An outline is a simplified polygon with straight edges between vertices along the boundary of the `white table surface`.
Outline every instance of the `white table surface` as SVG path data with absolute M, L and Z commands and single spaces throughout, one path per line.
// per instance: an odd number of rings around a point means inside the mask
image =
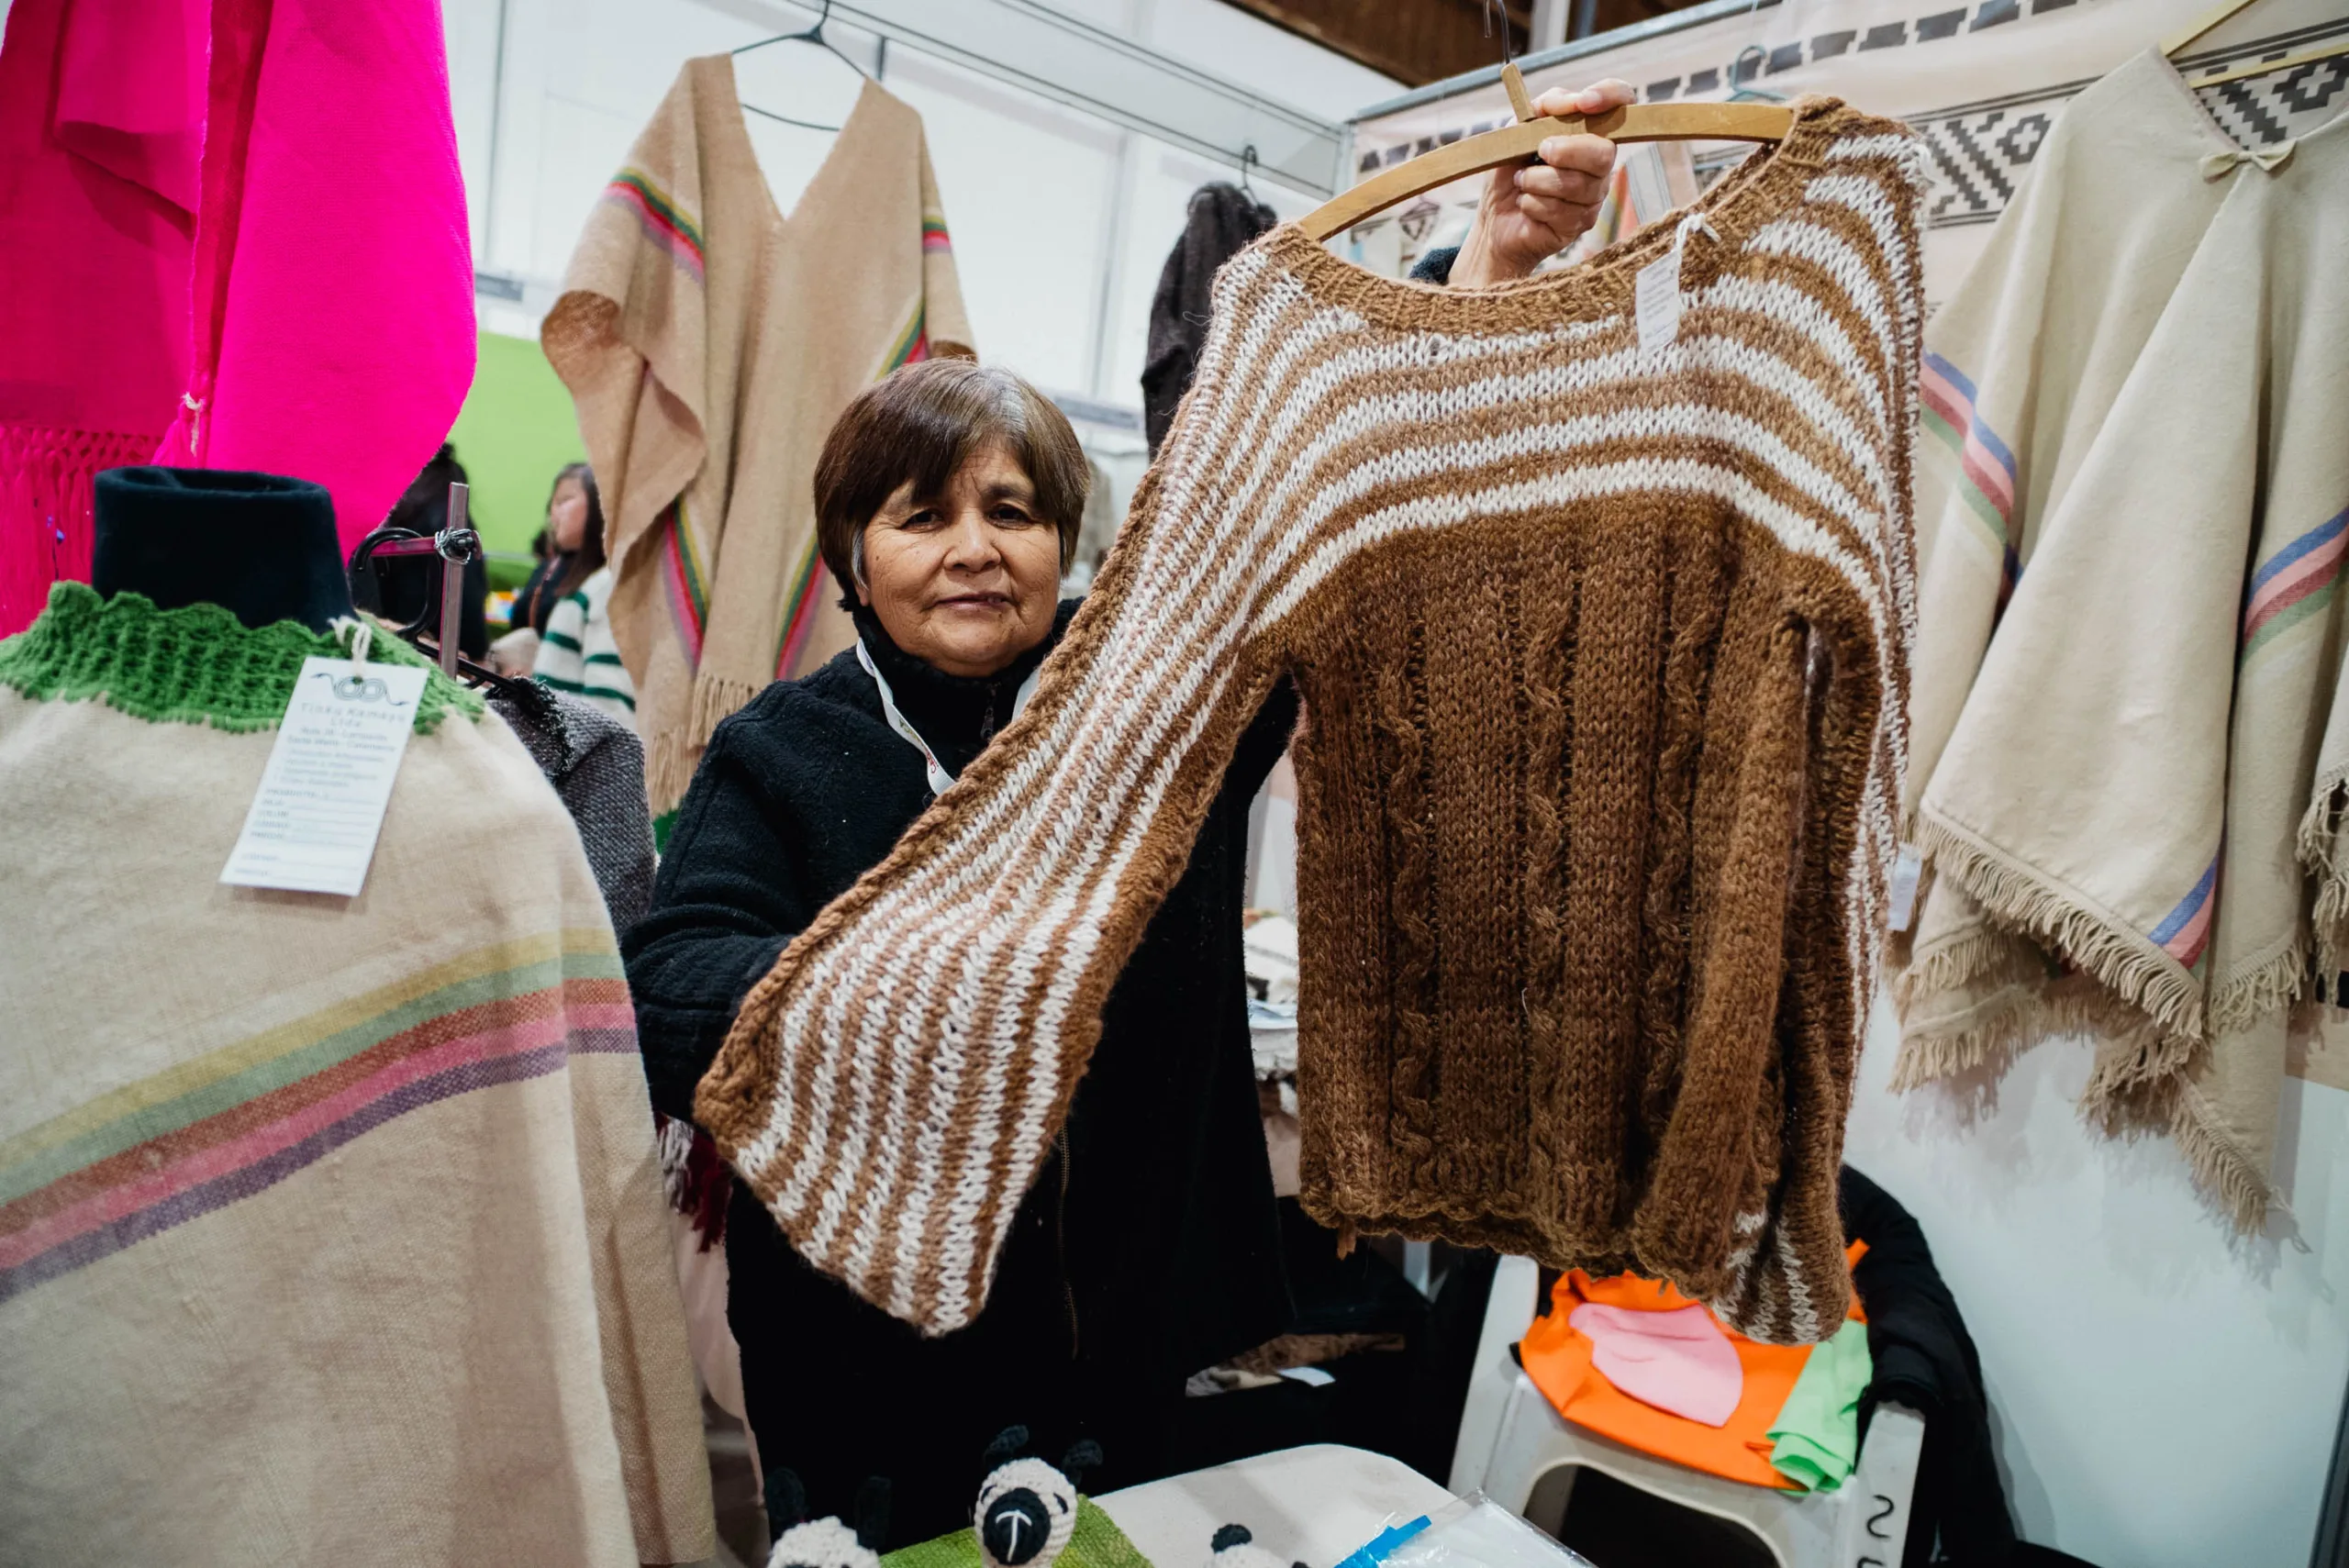
M 1390 1521 L 1411 1518 L 1450 1502 L 1453 1494 L 1396 1459 L 1352 1448 L 1323 1444 L 1300 1447 L 1117 1491 L 1093 1499 L 1156 1568 L 1208 1568 L 1212 1536 L 1224 1524 L 1240 1524 L 1250 1529 L 1255 1542 L 1285 1563 L 1302 1562 L 1308 1568 L 1330 1568 L 1378 1534 Z

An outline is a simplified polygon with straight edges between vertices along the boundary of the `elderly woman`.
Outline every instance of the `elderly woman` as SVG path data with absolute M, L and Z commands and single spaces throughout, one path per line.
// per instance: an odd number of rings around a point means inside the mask
M 1248 806 L 1283 751 L 1297 708 L 1284 685 L 1244 734 L 1183 873 L 1115 985 L 1062 1139 L 1019 1211 L 986 1308 L 967 1329 L 929 1340 L 807 1265 L 758 1203 L 738 1188 L 727 1223 L 729 1309 L 761 1460 L 814 1515 L 853 1516 L 887 1484 L 892 1546 L 967 1525 L 986 1442 L 1017 1423 L 1047 1456 L 1091 1436 L 1107 1458 L 1087 1491 L 1160 1474 L 1186 1376 L 1283 1332 L 1289 1307 L 1248 1043 L 1240 914 Z M 1055 599 L 1081 527 L 1088 470 L 1067 420 L 1009 372 L 941 360 L 904 368 L 852 401 L 828 439 L 814 481 L 821 551 L 835 578 L 850 587 L 859 645 L 803 681 L 774 684 L 717 729 L 676 820 L 650 917 L 627 938 L 629 970 L 656 1107 L 682 1119 L 745 994 L 824 906 L 885 857 L 901 833 L 1010 720 L 1075 606 Z M 1587 228 L 1613 154 L 1598 138 L 1558 138 L 1527 169 L 1497 172 L 1465 245 L 1422 273 L 1464 287 L 1522 276 Z M 1596 112 L 1631 96 L 1615 83 L 1543 98 L 1545 113 Z

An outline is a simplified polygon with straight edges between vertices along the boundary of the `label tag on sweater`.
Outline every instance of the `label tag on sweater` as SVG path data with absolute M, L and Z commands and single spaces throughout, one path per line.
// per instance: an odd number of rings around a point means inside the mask
M 428 676 L 424 668 L 313 656 L 305 660 L 243 828 L 219 880 L 226 884 L 355 895 L 362 886 Z
M 1718 234 L 1701 213 L 1690 213 L 1678 222 L 1671 246 L 1663 257 L 1642 268 L 1635 276 L 1635 317 L 1640 351 L 1645 357 L 1676 342 L 1679 334 L 1683 304 L 1680 285 L 1682 256 L 1691 234 L 1700 232 L 1718 239 Z
M 1646 357 L 1677 341 L 1681 317 L 1680 274 L 1681 247 L 1676 242 L 1663 257 L 1641 269 L 1635 279 L 1635 314 L 1640 352 Z
M 1903 845 L 1898 851 L 1890 879 L 1887 929 L 1894 933 L 1907 932 L 1912 920 L 1921 870 L 1921 860 L 1918 851 L 1911 846 Z

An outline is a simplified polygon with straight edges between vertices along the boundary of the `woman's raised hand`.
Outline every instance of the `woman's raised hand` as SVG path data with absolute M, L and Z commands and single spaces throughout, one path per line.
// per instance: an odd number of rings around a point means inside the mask
M 1593 224 L 1615 161 L 1615 144 L 1595 135 L 1559 135 L 1542 141 L 1536 162 L 1493 171 L 1469 234 L 1453 262 L 1449 280 L 1453 286 L 1480 286 L 1528 275 L 1542 261 L 1578 239 Z M 1637 92 L 1626 82 L 1609 78 L 1579 90 L 1551 89 L 1533 101 L 1537 116 L 1594 116 L 1633 102 Z

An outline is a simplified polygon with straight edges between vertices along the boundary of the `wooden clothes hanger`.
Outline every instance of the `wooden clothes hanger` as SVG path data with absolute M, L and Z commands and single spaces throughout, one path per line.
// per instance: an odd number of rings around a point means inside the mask
M 734 49 L 729 52 L 735 57 L 778 43 L 807 43 L 820 48 L 833 55 L 867 81 L 873 80 L 870 72 L 824 36 L 824 28 L 829 20 L 831 0 L 823 0 L 816 23 L 802 31 L 769 37 Z M 764 118 L 811 130 L 837 132 L 843 128 L 800 120 L 767 110 L 741 100 L 740 107 Z
M 2269 61 L 2245 61 L 2208 75 L 2185 78 L 2189 87 L 2199 88 L 2289 69 L 2330 58 L 2349 55 L 2349 38 Z M 2160 43 L 2163 55 L 2173 60 L 2188 46 L 2252 5 L 2257 0 L 2224 0 L 2219 5 Z
M 1410 160 L 1337 195 L 1300 221 L 1307 236 L 1322 241 L 1400 202 L 1473 173 L 1531 159 L 1547 138 L 1567 134 L 1596 134 L 1618 142 L 1707 139 L 1775 141 L 1783 139 L 1793 125 L 1793 109 L 1775 103 L 1631 105 L 1595 116 L 1536 117 L 1518 67 L 1508 61 L 1500 73 L 1519 123 L 1470 137 Z

